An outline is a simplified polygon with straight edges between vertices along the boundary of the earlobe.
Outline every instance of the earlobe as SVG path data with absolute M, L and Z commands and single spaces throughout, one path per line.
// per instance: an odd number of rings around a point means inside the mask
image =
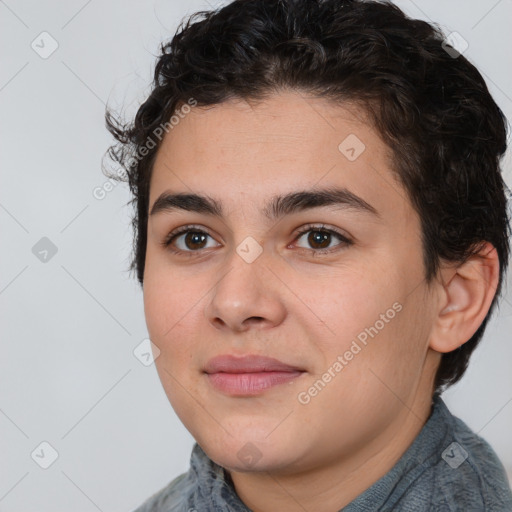
M 496 249 L 489 243 L 485 243 L 479 252 L 457 267 L 441 269 L 441 280 L 440 285 L 443 298 L 440 304 L 431 335 L 430 348 L 441 353 L 451 352 L 470 339 L 484 320 L 488 312 L 497 288 L 499 277 L 499 260 Z

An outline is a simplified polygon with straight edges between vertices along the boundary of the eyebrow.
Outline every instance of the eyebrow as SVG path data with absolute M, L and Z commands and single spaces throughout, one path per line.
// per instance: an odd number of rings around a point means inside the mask
M 363 199 L 345 188 L 328 188 L 324 189 L 304 190 L 278 196 L 272 196 L 262 210 L 263 215 L 271 221 L 275 221 L 283 216 L 319 207 L 333 206 L 345 209 L 351 209 L 379 217 L 381 216 L 376 209 Z M 166 191 L 159 196 L 154 203 L 149 214 L 151 216 L 163 212 L 171 212 L 180 210 L 190 212 L 194 212 L 224 218 L 224 214 L 221 202 L 209 196 L 185 193 L 173 193 Z

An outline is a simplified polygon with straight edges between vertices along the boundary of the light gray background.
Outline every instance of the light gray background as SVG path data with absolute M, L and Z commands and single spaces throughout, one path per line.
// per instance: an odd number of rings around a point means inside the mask
M 218 4 L 197 1 L 75 0 L 66 2 L 0 0 L 1 65 L 0 70 L 1 161 L 0 218 L 4 242 L 1 254 L 0 297 L 2 328 L 0 375 L 0 511 L 129 511 L 188 468 L 193 439 L 172 411 L 153 366 L 144 366 L 134 355 L 133 351 L 147 335 L 140 288 L 126 271 L 131 241 L 129 195 L 126 185 L 118 185 L 102 200 L 94 199 L 93 190 L 107 181 L 100 168 L 102 155 L 111 142 L 103 121 L 106 102 L 132 116 L 148 91 L 159 43 L 172 36 L 183 15 Z M 512 476 L 512 383 L 511 362 L 512 289 L 494 318 L 462 382 L 444 395 L 451 409 L 492 444 Z M 512 112 L 512 76 L 510 68 L 512 1 L 401 0 L 396 3 L 413 17 L 438 21 L 447 33 L 457 30 L 470 45 L 464 54 L 482 71 L 493 96 L 510 120 Z M 30 46 L 46 30 L 60 46 L 45 60 Z M 31 250 L 42 237 L 48 237 L 59 251 L 45 263 L 39 260 Z M 44 440 L 56 450 L 59 456 L 47 470 L 36 464 L 50 461 L 51 453 Z M 507 184 L 511 184 L 510 152 L 506 162 Z

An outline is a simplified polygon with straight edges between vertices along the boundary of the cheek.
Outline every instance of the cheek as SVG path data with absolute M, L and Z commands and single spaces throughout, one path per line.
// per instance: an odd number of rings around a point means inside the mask
M 361 353 L 364 358 L 364 366 L 373 395 L 377 396 L 383 392 L 400 397 L 406 401 L 409 395 L 417 386 L 422 373 L 426 355 L 428 350 L 428 342 L 429 324 L 426 304 L 421 301 L 419 295 L 411 294 L 405 297 L 396 294 L 390 298 L 391 303 L 385 305 L 391 308 L 378 312 L 384 313 L 383 320 L 373 320 L 371 326 L 363 331 L 367 343 Z
M 185 339 L 183 331 L 191 323 L 191 319 L 198 313 L 201 303 L 197 301 L 203 294 L 196 280 L 191 279 L 181 280 L 178 274 L 151 262 L 146 268 L 143 291 L 144 310 L 147 327 L 151 339 L 158 345 L 161 350 L 168 350 L 171 345 L 184 345 L 176 342 L 180 339 Z
M 197 407 L 198 401 L 198 393 L 197 389 L 200 373 L 193 371 L 199 364 L 194 359 L 199 351 L 196 343 L 198 328 L 204 303 L 198 300 L 204 295 L 203 288 L 194 284 L 194 280 L 182 280 L 174 273 L 161 267 L 157 273 L 157 267 L 149 265 L 149 270 L 145 276 L 143 293 L 146 322 L 150 338 L 160 350 L 160 354 L 155 360 L 155 366 L 164 390 L 171 405 L 187 429 L 197 436 L 200 432 L 196 432 L 197 425 L 203 425 L 207 420 L 201 416 L 202 407 Z
M 375 393 L 383 384 L 378 381 L 379 376 L 392 388 L 413 385 L 421 368 L 428 344 L 428 322 L 425 303 L 421 298 L 421 287 L 414 293 L 404 292 L 406 278 L 391 274 L 389 267 L 387 274 L 373 277 L 369 274 L 357 276 L 352 280 L 342 279 L 326 282 L 324 288 L 325 293 L 316 295 L 310 303 L 316 314 L 323 322 L 317 328 L 325 334 L 315 337 L 317 348 L 322 354 L 322 364 L 316 367 L 316 377 L 327 368 L 331 368 L 338 358 L 342 355 L 343 373 L 350 382 L 358 382 L 360 391 L 374 389 Z
M 320 321 L 326 334 L 323 338 L 327 343 L 329 348 L 335 350 L 343 349 L 359 336 L 362 341 L 370 336 L 369 331 L 375 335 L 375 327 L 379 333 L 386 331 L 400 314 L 393 307 L 400 295 L 395 288 L 377 279 L 371 279 L 368 274 L 366 276 L 354 275 L 352 280 L 345 276 L 338 279 L 334 278 L 324 282 L 322 287 L 317 287 L 316 292 L 305 301 L 313 313 L 312 318 Z M 385 319 L 380 319 L 383 314 Z

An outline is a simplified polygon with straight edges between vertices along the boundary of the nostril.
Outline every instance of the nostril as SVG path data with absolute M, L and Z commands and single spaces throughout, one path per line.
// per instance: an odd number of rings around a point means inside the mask
M 263 317 L 261 317 L 253 316 L 246 320 L 248 322 L 252 322 L 254 321 L 259 322 L 264 320 Z

